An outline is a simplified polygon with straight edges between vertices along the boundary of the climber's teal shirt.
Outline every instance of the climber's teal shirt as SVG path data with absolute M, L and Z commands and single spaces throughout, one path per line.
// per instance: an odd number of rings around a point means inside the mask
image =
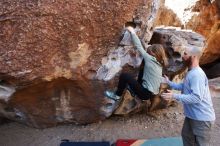
M 139 39 L 135 33 L 131 33 L 131 37 L 134 45 L 139 51 L 143 57 L 145 62 L 144 71 L 142 80 L 143 80 L 142 86 L 150 91 L 154 94 L 158 94 L 159 92 L 160 85 L 162 77 L 162 67 L 160 63 L 156 60 L 156 58 L 147 53 L 144 49 Z
M 199 67 L 194 67 L 196 68 L 193 68 L 187 73 L 183 83 L 178 84 L 170 81 L 168 84 L 169 84 L 171 88 L 182 91 L 182 94 L 174 94 L 174 97 L 183 104 L 184 108 L 184 112 L 185 116 L 191 119 L 202 121 L 214 121 L 215 119 L 215 113 L 213 107 L 213 105 L 209 89 L 208 80 L 203 70 Z

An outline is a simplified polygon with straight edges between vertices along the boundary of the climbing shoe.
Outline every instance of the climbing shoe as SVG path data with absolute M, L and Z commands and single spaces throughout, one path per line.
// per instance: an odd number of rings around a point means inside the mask
M 116 101 L 119 101 L 121 97 L 116 95 L 114 92 L 109 91 L 105 91 L 104 94 L 106 97 Z

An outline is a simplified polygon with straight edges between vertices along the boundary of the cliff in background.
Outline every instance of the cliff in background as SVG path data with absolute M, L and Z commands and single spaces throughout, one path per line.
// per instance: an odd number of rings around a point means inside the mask
M 214 61 L 220 58 L 220 50 L 219 46 L 220 38 L 220 2 L 217 0 L 213 1 L 212 3 L 208 0 L 201 0 L 197 2 L 193 9 L 193 11 L 195 11 L 199 13 L 197 16 L 192 17 L 192 18 L 188 23 L 186 27 L 191 29 L 205 36 L 207 40 L 207 46 L 205 49 L 204 54 L 201 59 L 201 63 L 204 64 L 206 64 Z

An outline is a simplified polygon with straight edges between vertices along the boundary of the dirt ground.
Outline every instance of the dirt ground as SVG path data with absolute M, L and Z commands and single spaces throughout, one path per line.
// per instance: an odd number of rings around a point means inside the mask
M 180 104 L 175 107 L 170 107 L 170 108 L 158 111 L 155 113 L 157 118 L 146 115 L 146 113 L 139 113 L 128 117 L 124 117 L 114 116 L 104 121 L 84 126 L 75 125 L 69 124 L 41 130 L 28 127 L 24 125 L 19 124 L 15 122 L 11 122 L 0 126 L 0 146 L 59 146 L 62 139 L 68 139 L 72 141 L 109 141 L 112 143 L 119 139 L 123 138 L 128 139 L 146 139 L 162 137 L 180 136 L 182 126 L 184 117 L 182 111 L 182 107 Z M 213 146 L 219 146 L 220 144 L 220 97 L 213 97 L 214 106 L 217 118 L 213 133 Z

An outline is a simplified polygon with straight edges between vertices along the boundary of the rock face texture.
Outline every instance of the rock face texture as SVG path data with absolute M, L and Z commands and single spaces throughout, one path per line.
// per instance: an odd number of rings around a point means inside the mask
M 220 13 L 220 2 L 217 0 L 211 1 L 205 0 L 202 0 L 198 1 L 194 8 L 194 11 L 198 12 L 199 14 L 191 19 L 187 25 L 187 28 L 189 28 L 203 35 L 207 38 L 207 46 L 201 59 L 201 63 L 204 64 L 210 63 L 220 58 L 220 50 L 219 46 L 220 38 Z
M 181 27 L 181 25 L 182 25 L 180 20 L 179 19 L 173 11 L 164 7 L 163 7 L 160 14 L 158 18 L 160 19 L 156 22 L 156 25 L 161 25 L 170 26 Z
M 155 26 L 159 26 L 161 25 L 168 26 L 181 27 L 182 25 L 181 21 L 180 20 L 174 12 L 170 9 L 164 6 L 164 4 L 162 4 L 159 11 L 158 15 L 157 19 L 158 18 L 155 23 Z
M 85 0 L 81 1 L 68 1 L 63 2 L 53 1 L 16 1 L 11 0 L 6 2 L 0 2 L 1 8 L 0 16 L 1 34 L 1 50 L 0 48 L 1 60 L 0 69 L 2 74 L 13 77 L 17 80 L 16 84 L 19 84 L 23 82 L 31 82 L 36 79 L 51 80 L 58 77 L 77 79 L 81 76 L 95 72 L 100 64 L 100 60 L 96 58 L 106 55 L 110 46 L 115 46 L 119 38 L 121 30 L 126 22 L 133 20 L 133 16 L 135 16 L 135 11 L 139 7 L 147 5 L 151 1 L 144 3 L 140 0 L 115 1 L 111 2 L 105 1 L 89 1 Z
M 11 0 L 0 2 L 1 7 L 0 12 L 0 98 L 0 115 L 4 117 L 36 127 L 41 128 L 56 125 L 60 123 L 73 122 L 82 124 L 94 122 L 107 117 L 99 110 L 103 100 L 103 91 L 114 85 L 115 75 L 127 64 L 136 67 L 138 59 L 132 59 L 135 55 L 126 48 L 118 48 L 120 42 L 122 38 L 123 27 L 130 24 L 135 25 L 143 44 L 147 44 L 151 37 L 153 29 L 152 27 L 160 5 L 160 0 L 131 0 L 107 1 L 87 0 L 77 1 L 73 0 L 69 1 L 42 1 Z M 117 54 L 125 57 L 118 60 Z M 112 66 L 113 61 L 120 63 Z

